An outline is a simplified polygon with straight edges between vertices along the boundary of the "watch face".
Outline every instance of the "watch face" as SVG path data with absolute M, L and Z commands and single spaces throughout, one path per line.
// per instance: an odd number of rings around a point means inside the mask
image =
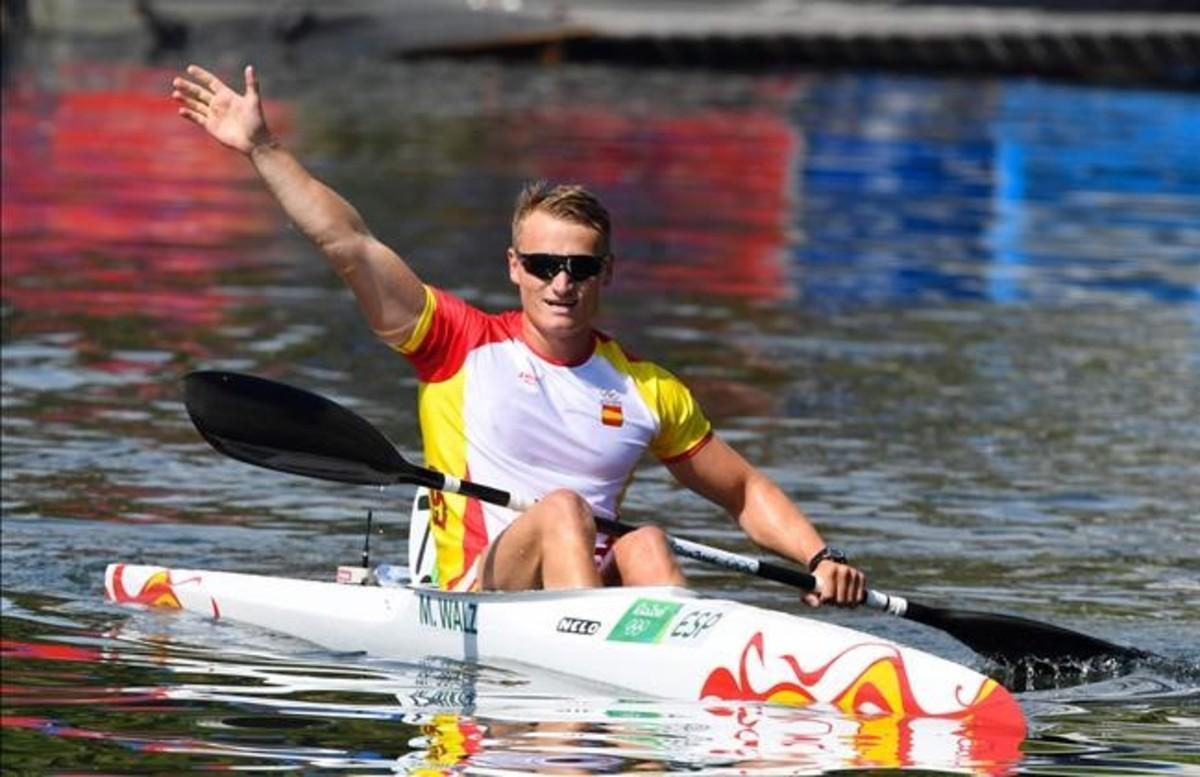
M 839 564 L 848 564 L 848 557 L 841 550 L 831 547 L 826 547 L 817 553 L 809 563 L 810 572 L 815 570 L 822 561 L 829 560 Z

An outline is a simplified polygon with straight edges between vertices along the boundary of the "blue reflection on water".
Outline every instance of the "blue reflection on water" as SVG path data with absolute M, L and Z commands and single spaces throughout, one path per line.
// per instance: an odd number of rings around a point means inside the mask
M 1132 91 L 1091 91 L 1017 82 L 1004 88 L 996 122 L 996 218 L 991 232 L 992 260 L 998 269 L 990 272 L 989 297 L 1001 302 L 1018 301 L 1035 295 L 1017 281 L 1020 266 L 1091 264 L 1100 270 L 1074 282 L 1083 288 L 1126 294 L 1139 293 L 1160 301 L 1177 303 L 1200 300 L 1200 278 L 1173 274 L 1169 270 L 1200 267 L 1200 157 L 1194 150 L 1200 134 L 1200 104 L 1194 96 Z M 1062 245 L 1058 257 L 1040 244 L 1036 233 L 1048 219 L 1070 227 L 1074 245 Z M 1049 211 L 1039 219 L 1039 209 Z
M 798 296 L 805 306 L 837 309 L 864 304 L 917 304 L 977 299 L 1003 304 L 1137 296 L 1172 304 L 1200 301 L 1200 156 L 1193 147 L 1200 136 L 1200 99 L 1189 94 L 1108 90 L 1017 81 L 986 84 L 963 82 L 957 90 L 920 79 L 864 78 L 858 82 L 854 99 L 845 99 L 846 84 L 833 80 L 816 85 L 807 100 L 813 116 L 804 118 L 806 144 L 795 185 L 803 240 L 793 248 Z

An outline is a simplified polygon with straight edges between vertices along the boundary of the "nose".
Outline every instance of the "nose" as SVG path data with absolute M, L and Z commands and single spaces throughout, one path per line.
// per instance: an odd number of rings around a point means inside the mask
M 561 289 L 563 290 L 568 289 L 576 283 L 564 266 L 551 280 L 551 286 L 557 290 Z

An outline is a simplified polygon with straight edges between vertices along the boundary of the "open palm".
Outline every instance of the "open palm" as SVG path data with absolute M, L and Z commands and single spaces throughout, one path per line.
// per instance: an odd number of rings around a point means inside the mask
M 257 78 L 251 65 L 245 68 L 245 94 L 237 93 L 214 75 L 196 65 L 189 65 L 186 75 L 174 78 L 172 96 L 180 105 L 179 114 L 199 125 L 221 143 L 244 153 L 249 153 L 255 146 L 270 140 L 260 99 Z

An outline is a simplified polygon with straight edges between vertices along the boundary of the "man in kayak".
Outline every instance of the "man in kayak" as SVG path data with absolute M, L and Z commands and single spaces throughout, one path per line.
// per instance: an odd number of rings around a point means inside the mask
M 807 566 L 821 581 L 821 593 L 804 597 L 809 604 L 858 605 L 865 593 L 865 576 L 824 543 L 815 527 L 775 484 L 719 438 L 685 386 L 667 370 L 628 355 L 616 341 L 593 328 L 602 293 L 614 270 L 608 213 L 593 195 L 580 186 L 533 184 L 521 191 L 514 215 L 506 269 L 522 300 L 520 310 L 489 315 L 445 291 L 426 286 L 401 257 L 373 236 L 356 209 L 313 176 L 269 132 L 253 68 L 245 68 L 245 94 L 239 94 L 208 71 L 193 65 L 172 82 L 180 113 L 223 144 L 246 155 L 290 219 L 317 246 L 355 294 L 371 328 L 381 340 L 410 359 L 419 376 L 418 405 L 427 464 L 453 476 L 491 483 L 513 492 L 543 495 L 535 506 L 522 514 L 455 495 L 433 493 L 430 522 L 437 546 L 436 580 L 443 588 L 509 590 L 620 585 L 684 585 L 683 575 L 661 528 L 646 526 L 619 537 L 598 536 L 593 516 L 616 517 L 620 499 L 643 452 L 649 448 L 681 483 L 727 510 L 754 543 Z

